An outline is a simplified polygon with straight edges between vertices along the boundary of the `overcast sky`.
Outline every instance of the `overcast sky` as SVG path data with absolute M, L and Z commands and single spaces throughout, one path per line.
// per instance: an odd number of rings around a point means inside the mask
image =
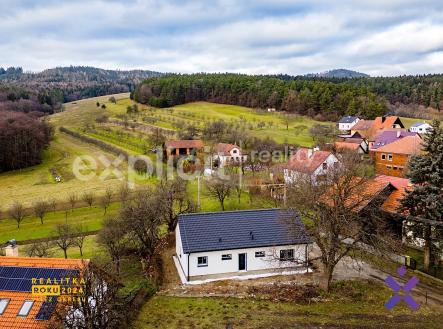
M 59 0 L 0 0 L 0 66 L 21 66 L 26 70 L 36 71 L 57 66 L 86 65 L 112 69 L 147 69 L 165 72 L 235 72 L 264 74 L 275 73 L 302 74 L 338 68 L 347 68 L 375 75 L 392 75 L 426 73 L 443 73 L 443 1 L 377 0 L 345 1 L 245 0 L 195 1 L 141 0 L 114 0 L 110 1 L 88 0 L 69 1 Z

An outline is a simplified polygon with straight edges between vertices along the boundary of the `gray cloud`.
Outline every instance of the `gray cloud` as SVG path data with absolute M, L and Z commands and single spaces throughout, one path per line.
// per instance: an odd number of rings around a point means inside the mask
M 93 0 L 65 1 L 20 1 L 2 0 L 0 4 L 0 66 L 22 66 L 26 70 L 40 70 L 50 67 L 66 65 L 90 65 L 107 68 L 141 68 L 171 72 L 216 72 L 231 71 L 249 73 L 279 73 L 300 74 L 342 67 L 359 70 L 375 75 L 393 75 L 409 73 L 443 72 L 443 18 L 440 14 L 443 10 L 441 1 L 382 0 L 344 1 L 334 5 L 327 1 L 252 0 L 240 1 L 229 0 L 209 1 L 162 1 L 158 0 L 108 1 Z

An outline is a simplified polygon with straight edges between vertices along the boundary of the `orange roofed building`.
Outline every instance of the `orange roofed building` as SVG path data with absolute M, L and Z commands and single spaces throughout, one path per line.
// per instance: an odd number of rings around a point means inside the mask
M 204 144 L 202 140 L 174 140 L 165 142 L 165 146 L 166 154 L 168 158 L 172 156 L 175 157 L 180 157 L 184 156 L 195 155 L 200 152 L 202 152 L 204 148 Z
M 46 328 L 56 306 L 54 299 L 50 302 L 42 296 L 37 296 L 33 295 L 31 289 L 33 284 L 32 279 L 62 279 L 75 276 L 84 268 L 87 261 L 75 259 L 41 258 L 19 257 L 9 257 L 0 257 L 0 328 L 5 329 L 35 329 Z
M 353 127 L 351 131 L 351 135 L 358 133 L 361 137 L 368 141 L 369 148 L 372 148 L 372 144 L 377 136 L 382 132 L 386 130 L 400 130 L 406 128 L 398 116 L 384 116 L 382 117 L 377 117 L 373 120 L 361 120 Z
M 418 134 L 413 136 L 408 136 L 386 145 L 378 148 L 374 151 L 375 161 L 375 170 L 377 174 L 399 177 L 405 177 L 408 167 L 408 163 L 411 156 L 421 154 L 422 140 Z

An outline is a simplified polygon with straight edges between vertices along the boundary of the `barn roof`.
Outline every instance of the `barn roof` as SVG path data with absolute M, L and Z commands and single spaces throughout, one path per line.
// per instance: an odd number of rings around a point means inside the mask
M 168 148 L 203 148 L 204 146 L 204 144 L 202 140 L 171 140 L 173 141 L 169 141 L 165 142 L 165 147 Z

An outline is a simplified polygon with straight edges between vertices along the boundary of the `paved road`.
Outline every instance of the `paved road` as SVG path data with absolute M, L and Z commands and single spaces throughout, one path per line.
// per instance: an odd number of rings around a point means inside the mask
M 410 274 L 406 274 L 406 279 L 400 278 L 397 273 L 391 273 L 379 269 L 363 261 L 357 261 L 349 257 L 344 257 L 337 265 L 334 271 L 333 279 L 339 280 L 360 278 L 361 279 L 374 279 L 383 282 L 389 274 L 392 276 L 399 282 L 405 283 L 412 275 Z M 430 286 L 421 282 L 416 287 L 412 289 L 412 294 L 419 304 L 424 304 L 426 303 L 437 306 L 443 309 L 443 287 L 440 285 Z M 310 258 L 314 258 L 319 256 L 320 252 L 317 246 L 315 244 L 312 251 L 310 254 Z

